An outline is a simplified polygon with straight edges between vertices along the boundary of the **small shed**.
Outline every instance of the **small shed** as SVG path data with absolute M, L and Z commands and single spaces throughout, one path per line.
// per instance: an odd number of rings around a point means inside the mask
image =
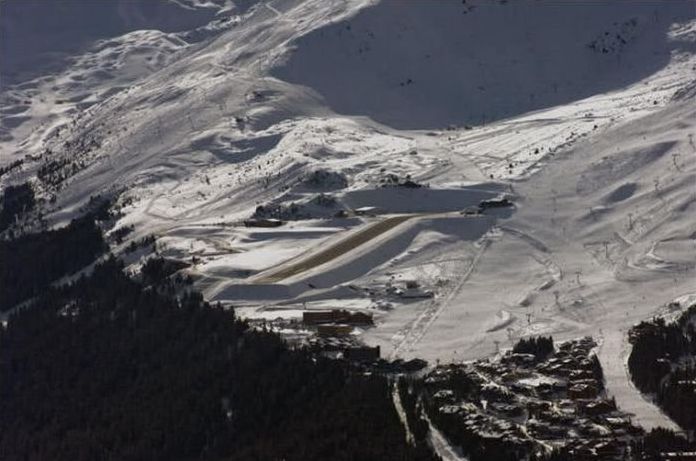
M 380 357 L 380 346 L 371 347 L 367 346 L 358 347 L 348 348 L 344 351 L 344 358 L 350 361 L 357 362 L 372 362 L 378 360 Z

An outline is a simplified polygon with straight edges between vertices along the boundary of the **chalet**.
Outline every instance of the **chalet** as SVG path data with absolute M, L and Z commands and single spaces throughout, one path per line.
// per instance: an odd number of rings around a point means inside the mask
M 422 298 L 430 298 L 434 297 L 434 293 L 429 290 L 424 290 L 420 288 L 417 282 L 413 281 L 409 281 L 406 285 L 406 290 L 396 290 L 395 293 L 401 297 L 409 299 Z
M 323 325 L 317 325 L 317 331 L 320 336 L 333 336 L 331 337 L 340 336 L 346 336 L 352 333 L 353 327 L 349 325 L 341 324 L 327 324 Z
M 554 383 L 543 382 L 538 384 L 535 388 L 537 395 L 543 398 L 549 398 L 558 392 L 563 390 L 555 386 Z
M 503 208 L 510 207 L 514 204 L 506 197 L 495 198 L 486 200 L 482 200 L 479 204 L 479 209 L 484 210 L 491 208 Z
M 491 402 L 509 402 L 513 400 L 513 396 L 511 392 L 505 387 L 492 382 L 487 382 L 481 386 L 481 391 L 480 389 L 481 396 Z
M 591 384 L 587 383 L 578 383 L 571 385 L 568 389 L 568 397 L 572 399 L 582 399 L 595 398 L 599 394 L 599 390 L 596 385 Z
M 531 418 L 538 414 L 545 411 L 549 411 L 552 407 L 552 403 L 545 401 L 539 401 L 531 400 L 526 403 L 528 413 L 530 418 Z
M 371 314 L 362 312 L 351 312 L 344 310 L 338 310 L 322 311 L 314 310 L 303 312 L 303 323 L 306 325 L 317 325 L 333 323 L 340 323 L 352 325 L 363 325 L 365 326 L 373 324 L 373 319 Z
M 282 226 L 284 223 L 283 221 L 278 219 L 262 218 L 255 218 L 249 219 L 244 221 L 244 225 L 247 227 L 257 227 L 270 228 Z
M 481 209 L 477 207 L 468 207 L 460 211 L 460 214 L 466 216 L 477 216 L 481 214 Z
M 433 399 L 440 401 L 454 402 L 454 393 L 452 390 L 448 389 L 442 389 L 440 390 L 439 390 L 433 394 Z
M 344 321 L 352 325 L 373 325 L 373 319 L 372 314 L 367 313 L 363 312 L 355 312 L 351 313 L 348 313 L 348 317 Z
M 374 216 L 381 213 L 383 211 L 378 208 L 379 207 L 371 206 L 364 206 L 366 207 L 361 207 L 354 210 L 353 210 L 355 215 L 358 216 Z
M 460 413 L 465 411 L 463 407 L 465 405 L 472 405 L 468 403 L 463 403 L 465 404 L 457 405 L 452 404 L 448 405 L 443 405 L 438 408 L 438 413 L 445 415 L 451 415 Z M 475 409 L 472 411 L 476 411 Z
M 501 363 L 507 364 L 524 365 L 531 365 L 536 361 L 536 357 L 532 354 L 520 353 L 511 353 L 506 355 L 501 358 Z
M 367 346 L 362 346 L 360 347 L 349 348 L 345 350 L 343 355 L 345 359 L 354 362 L 374 362 L 380 358 L 380 346 L 371 347 Z
M 304 311 L 303 314 L 303 323 L 306 325 L 316 325 L 328 323 L 333 323 L 334 319 L 333 311 Z
M 538 438 L 543 439 L 561 439 L 567 437 L 568 433 L 568 429 L 561 426 L 551 424 L 544 422 L 539 421 L 531 420 L 527 426 Z
M 428 362 L 422 359 L 415 358 L 405 362 L 401 366 L 401 371 L 404 373 L 410 373 L 417 372 L 425 368 L 428 364 Z
M 609 401 L 605 400 L 594 400 L 582 405 L 582 411 L 586 414 L 590 416 L 595 416 L 608 413 L 614 411 L 617 407 Z
M 509 417 L 517 417 L 523 415 L 524 411 L 523 407 L 519 405 L 515 404 L 511 404 L 499 402 L 491 403 L 491 408 L 496 411 L 501 413 Z
M 596 452 L 600 459 L 606 459 L 607 457 L 618 456 L 622 454 L 622 445 L 618 441 L 614 440 L 609 440 L 600 442 L 594 445 L 593 449 Z
M 621 417 L 609 417 L 605 418 L 606 423 L 612 428 L 615 428 L 626 427 L 630 425 L 630 421 L 628 419 Z
M 589 447 L 584 445 L 573 448 L 570 452 L 572 455 L 574 460 L 583 461 L 594 461 L 597 459 L 597 455 L 595 451 Z
M 678 452 L 676 451 L 674 452 L 668 452 L 660 453 L 660 459 L 667 461 L 696 461 L 696 451 L 692 452 L 688 452 L 682 451 Z
M 586 379 L 593 378 L 594 374 L 593 374 L 592 370 L 586 369 L 578 369 L 580 370 L 575 370 L 571 371 L 568 377 L 573 380 L 582 379 Z
M 399 185 L 402 187 L 407 188 L 421 188 L 424 186 L 409 179 Z

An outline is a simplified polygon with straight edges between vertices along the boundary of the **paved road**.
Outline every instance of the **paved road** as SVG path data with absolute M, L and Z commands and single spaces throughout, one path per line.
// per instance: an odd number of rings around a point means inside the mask
M 276 283 L 314 268 L 333 260 L 349 252 L 397 226 L 402 223 L 419 215 L 401 215 L 387 218 L 369 226 L 362 230 L 357 232 L 325 249 L 319 252 L 309 256 L 297 262 L 283 266 L 279 269 L 260 275 L 253 283 L 260 284 Z

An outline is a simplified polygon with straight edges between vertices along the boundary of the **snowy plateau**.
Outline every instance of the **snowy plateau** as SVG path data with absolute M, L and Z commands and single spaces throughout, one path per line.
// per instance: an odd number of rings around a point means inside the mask
M 209 301 L 219 302 L 255 323 L 265 322 L 292 341 L 307 341 L 314 332 L 300 323 L 305 312 L 339 309 L 371 315 L 375 325 L 351 329 L 350 340 L 379 348 L 386 359 L 423 359 L 433 364 L 493 357 L 525 336 L 545 335 L 560 341 L 593 336 L 610 396 L 644 428 L 677 426 L 635 388 L 627 373 L 628 330 L 636 323 L 666 312 L 668 303 L 696 294 L 696 3 L 691 0 L 598 1 L 482 0 L 318 0 L 0 1 L 0 168 L 0 188 L 30 182 L 48 228 L 61 227 L 86 210 L 91 197 L 113 197 L 121 212 L 111 231 L 132 225 L 133 233 L 110 243 L 113 254 L 122 255 L 130 271 L 137 272 L 149 254 L 126 251 L 132 243 L 154 235 L 158 255 L 187 264 L 181 271 Z M 30 233 L 34 221 L 29 217 L 16 228 Z

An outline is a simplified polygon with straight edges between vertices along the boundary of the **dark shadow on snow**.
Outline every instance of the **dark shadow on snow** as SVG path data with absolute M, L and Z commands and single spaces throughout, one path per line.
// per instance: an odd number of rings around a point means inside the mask
M 364 115 L 398 129 L 438 129 L 449 125 L 479 124 L 574 101 L 597 94 L 623 88 L 656 72 L 667 64 L 672 50 L 678 49 L 694 51 L 694 42 L 669 41 L 668 30 L 672 24 L 694 19 L 694 3 L 690 0 L 671 0 L 667 2 L 539 2 L 535 0 L 500 1 L 409 1 L 387 0 L 362 11 L 351 19 L 321 28 L 299 39 L 289 60 L 274 70 L 275 76 L 287 81 L 307 86 L 319 93 L 336 112 L 349 115 Z

